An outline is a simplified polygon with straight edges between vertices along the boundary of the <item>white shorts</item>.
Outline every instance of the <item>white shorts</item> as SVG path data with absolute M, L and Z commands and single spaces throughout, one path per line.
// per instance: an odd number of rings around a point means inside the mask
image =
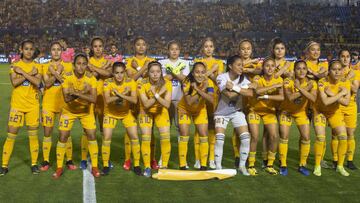
M 215 128 L 221 128 L 226 129 L 229 122 L 230 120 L 232 123 L 234 128 L 237 128 L 243 126 L 247 126 L 247 123 L 246 118 L 243 112 L 237 111 L 237 112 L 224 116 L 217 115 L 214 117 L 215 123 Z

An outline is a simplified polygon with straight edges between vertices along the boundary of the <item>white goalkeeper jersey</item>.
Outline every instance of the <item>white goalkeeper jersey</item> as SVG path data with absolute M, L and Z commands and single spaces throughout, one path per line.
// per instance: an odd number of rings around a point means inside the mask
M 242 100 L 242 96 L 240 95 L 230 100 L 230 99 L 222 94 L 220 94 L 220 97 L 218 105 L 216 110 L 214 114 L 216 116 L 224 116 L 229 115 L 239 110 L 243 110 Z M 245 76 L 243 80 L 239 84 L 240 76 L 236 78 L 236 79 L 232 81 L 229 76 L 228 72 L 222 74 L 217 77 L 217 85 L 221 93 L 225 88 L 226 90 L 226 85 L 227 81 L 230 81 L 235 85 L 242 87 L 248 86 L 251 82 Z
M 164 59 L 159 61 L 162 65 L 162 70 L 163 76 L 170 74 L 172 74 L 168 71 L 171 69 L 173 73 L 178 74 L 182 73 L 183 75 L 187 76 L 190 72 L 190 70 L 189 61 L 183 60 L 184 59 L 179 59 L 175 62 L 173 62 L 168 59 Z M 181 85 L 180 81 L 173 77 L 172 81 L 172 100 L 180 101 L 178 100 L 180 100 L 182 96 Z

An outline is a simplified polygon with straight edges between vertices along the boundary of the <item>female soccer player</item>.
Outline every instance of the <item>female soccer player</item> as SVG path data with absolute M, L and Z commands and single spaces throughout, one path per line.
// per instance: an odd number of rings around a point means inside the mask
M 320 61 L 321 52 L 321 48 L 319 43 L 312 41 L 310 41 L 307 45 L 305 49 L 305 53 L 306 61 L 308 69 L 308 75 L 307 77 L 316 81 L 327 76 L 328 74 L 328 62 L 326 61 Z M 321 163 L 322 167 L 327 168 L 331 168 L 333 167 L 324 160 L 321 160 Z M 326 143 L 322 146 L 324 146 L 324 151 L 322 159 L 323 159 L 326 151 Z
M 147 47 L 148 46 L 145 40 L 145 38 L 141 37 L 137 37 L 134 41 L 134 48 L 135 52 L 134 56 L 127 58 L 126 61 L 127 72 L 128 76 L 132 78 L 136 81 L 140 78 L 144 77 L 148 69 L 148 64 L 153 61 L 156 60 L 146 55 Z
M 243 73 L 252 83 L 254 76 L 262 74 L 262 66 L 259 60 L 260 59 L 256 59 L 252 58 L 253 56 L 253 45 L 251 40 L 247 39 L 244 39 L 240 41 L 239 46 L 239 55 L 241 58 L 243 62 Z M 240 157 L 239 149 L 240 145 L 240 141 L 238 137 L 234 132 L 234 136 L 232 138 L 232 142 L 235 158 L 235 165 L 236 169 L 239 165 Z M 265 163 L 267 159 L 267 137 L 265 132 L 264 130 L 263 143 L 263 159 Z M 249 111 L 248 100 L 247 96 L 242 98 L 243 99 L 244 113 L 247 115 Z
M 2 164 L 0 172 L 1 176 L 5 175 L 8 171 L 9 160 L 12 153 L 16 137 L 19 130 L 24 124 L 24 120 L 25 120 L 29 137 L 29 142 L 31 158 L 31 170 L 32 174 L 39 174 L 40 172 L 37 162 L 39 148 L 38 137 L 39 115 L 40 106 L 39 105 L 39 86 L 41 82 L 41 77 L 42 71 L 41 66 L 33 61 L 34 47 L 34 42 L 30 40 L 24 40 L 21 44 L 20 48 L 21 54 L 21 59 L 13 64 L 12 65 L 10 71 L 10 78 L 13 89 L 11 97 L 7 136 L 3 149 Z
M 88 67 L 89 71 L 94 75 L 97 80 L 97 98 L 94 110 L 95 116 L 98 119 L 100 131 L 102 134 L 103 128 L 104 109 L 103 88 L 103 84 L 105 79 L 111 76 L 111 62 L 104 58 L 104 42 L 102 38 L 98 37 L 94 37 L 91 41 L 91 49 L 89 62 Z M 82 152 L 81 157 L 81 167 L 82 169 L 86 168 L 86 163 L 88 149 L 87 148 L 88 144 L 86 139 L 87 135 L 84 133 L 81 140 L 81 148 Z
M 43 65 L 43 78 L 45 86 L 44 95 L 42 101 L 42 124 L 44 128 L 44 134 L 42 150 L 43 150 L 43 162 L 40 169 L 42 171 L 46 171 L 50 168 L 49 158 L 52 142 L 52 138 L 51 136 L 53 129 L 55 121 L 55 116 L 60 113 L 61 109 L 64 105 L 64 101 L 62 92 L 61 88 L 61 84 L 64 80 L 64 75 L 69 72 L 73 72 L 72 64 L 65 62 L 61 59 L 62 48 L 59 42 L 53 42 L 50 47 L 51 61 Z M 77 169 L 72 160 L 72 140 L 70 136 L 67 141 L 66 152 L 66 156 L 67 158 L 66 165 L 69 170 L 73 170 Z
M 139 165 L 140 157 L 140 146 L 138 137 L 137 132 L 137 125 L 136 120 L 134 116 L 131 111 L 130 103 L 135 104 L 137 103 L 136 87 L 137 87 L 136 83 L 133 79 L 126 77 L 126 67 L 124 63 L 120 62 L 115 62 L 112 67 L 112 71 L 113 77 L 104 81 L 104 99 L 105 103 L 104 114 L 104 124 L 103 122 L 104 130 L 102 148 L 103 170 L 103 174 L 106 175 L 108 174 L 110 170 L 109 166 L 110 154 L 111 137 L 112 137 L 113 130 L 116 126 L 118 120 L 122 121 L 127 132 L 131 139 L 132 151 L 133 156 L 134 160 L 134 171 L 137 175 L 141 175 L 141 169 Z
M 320 44 L 316 42 L 312 41 L 307 44 L 305 51 L 306 57 L 306 61 L 308 68 L 308 77 L 317 81 L 322 78 L 326 77 L 328 73 L 328 63 L 324 61 L 325 62 L 321 62 L 319 59 L 321 54 Z
M 92 167 L 92 173 L 94 177 L 99 177 L 100 173 L 98 169 L 98 147 L 96 139 L 96 131 L 95 118 L 93 113 L 92 104 L 96 104 L 97 92 L 97 82 L 95 77 L 91 73 L 87 71 L 88 67 L 88 60 L 85 54 L 79 54 L 75 56 L 73 66 L 73 72 L 66 73 L 64 81 L 62 84 L 62 88 L 65 104 L 61 111 L 61 114 L 59 122 L 59 127 L 60 137 L 56 148 L 57 160 L 57 167 L 56 171 L 53 175 L 54 178 L 59 178 L 63 173 L 63 163 L 66 145 L 71 130 L 75 119 L 79 119 L 84 130 L 87 136 L 88 144 Z
M 345 79 L 351 81 L 351 95 L 349 103 L 347 106 L 341 105 L 340 104 L 340 108 L 343 114 L 347 132 L 348 145 L 347 148 L 347 167 L 352 170 L 358 169 L 353 162 L 353 158 L 355 151 L 355 140 L 354 135 L 357 124 L 357 109 L 356 98 L 357 92 L 359 88 L 360 75 L 360 71 L 352 68 L 350 64 L 351 64 L 351 59 L 349 50 L 341 50 L 338 57 L 342 65 Z M 337 155 L 336 151 L 338 140 L 334 139 L 332 141 L 333 155 Z M 339 157 L 334 156 L 335 159 Z M 336 161 L 338 160 L 333 160 Z
M 250 82 L 242 73 L 242 59 L 237 55 L 230 57 L 227 61 L 227 72 L 222 74 L 217 77 L 217 83 L 221 93 L 219 103 L 214 114 L 215 116 L 216 143 L 215 148 L 215 160 L 217 169 L 222 169 L 221 163 L 223 155 L 223 147 L 225 139 L 225 133 L 228 123 L 231 122 L 234 128 L 235 133 L 240 139 L 241 144 L 239 149 L 240 153 L 240 163 L 238 167 L 241 174 L 248 176 L 249 174 L 245 166 L 246 161 L 248 157 L 250 146 L 250 136 L 245 114 L 242 111 L 243 107 L 242 104 L 242 96 L 253 96 L 253 90 L 249 88 Z
M 206 66 L 206 76 L 214 82 L 212 83 L 216 84 L 216 77 L 220 74 L 224 72 L 224 65 L 222 61 L 218 59 L 214 58 L 215 46 L 213 38 L 205 38 L 202 45 L 202 50 L 203 58 L 195 59 L 195 62 L 203 62 Z M 207 108 L 209 126 L 208 124 L 209 131 L 208 132 L 209 142 L 209 167 L 212 169 L 216 169 L 214 153 L 215 143 L 215 131 L 214 114 L 218 101 L 219 89 L 215 84 L 214 86 L 214 102 L 210 102 L 206 101 L 207 102 L 206 106 Z M 195 168 L 199 168 L 199 136 L 196 132 L 194 137 L 195 147 L 195 156 L 196 162 L 194 166 Z
M 141 150 L 145 169 L 144 172 L 144 176 L 151 177 L 151 170 L 150 165 L 151 155 L 151 151 L 150 147 L 151 143 L 151 135 L 154 122 L 160 133 L 162 168 L 167 168 L 171 150 L 170 135 L 170 120 L 168 110 L 169 106 L 170 108 L 172 91 L 170 81 L 163 79 L 161 65 L 159 62 L 150 62 L 148 65 L 148 78 L 143 79 L 138 85 L 138 94 L 140 98 L 140 104 L 139 123 L 142 134 Z
M 284 100 L 283 89 L 283 79 L 280 77 L 276 78 L 274 75 L 276 66 L 275 60 L 271 58 L 266 58 L 263 63 L 262 68 L 263 66 L 264 76 L 254 76 L 253 82 L 256 87 L 255 91 L 257 96 L 253 97 L 249 100 L 249 108 L 250 106 L 248 117 L 249 126 L 251 134 L 251 141 L 249 159 L 249 170 L 250 175 L 257 175 L 257 172 L 255 168 L 255 159 L 259 132 L 260 118 L 263 120 L 264 126 L 268 134 L 268 141 L 267 164 L 265 171 L 272 175 L 276 175 L 279 173 L 274 169 L 273 164 L 275 158 L 277 147 L 277 142 L 278 130 L 277 124 L 276 109 L 280 102 Z
M 286 53 L 286 47 L 284 42 L 279 38 L 274 38 L 271 42 L 271 57 L 275 59 L 276 65 L 276 70 L 275 77 L 279 77 L 288 78 L 292 77 L 294 73 L 294 63 L 292 62 L 286 61 L 286 57 L 285 59 Z
M 284 87 L 285 99 L 282 103 L 280 109 L 281 109 L 279 118 L 280 126 L 279 158 L 280 160 L 280 174 L 285 176 L 288 174 L 287 163 L 288 141 L 293 118 L 294 119 L 299 130 L 300 134 L 300 161 L 298 171 L 302 174 L 306 176 L 310 174 L 309 170 L 305 167 L 310 150 L 310 124 L 307 113 L 310 103 L 315 103 L 317 96 L 317 83 L 313 80 L 307 79 L 307 66 L 305 61 L 301 60 L 295 62 L 295 79 L 287 78 L 284 81 Z
M 179 154 L 180 170 L 186 170 L 186 164 L 187 152 L 189 136 L 189 130 L 192 118 L 195 125 L 196 129 L 199 134 L 200 144 L 199 148 L 200 154 L 200 163 L 201 165 L 200 170 L 207 170 L 207 163 L 209 147 L 208 140 L 208 122 L 207 103 L 214 105 L 214 84 L 211 79 L 208 78 L 206 74 L 207 73 L 207 69 L 205 64 L 201 62 L 196 62 L 194 65 L 192 70 L 189 74 L 184 81 L 183 86 L 183 95 L 178 105 L 179 126 L 180 130 L 179 150 Z
M 181 88 L 182 82 L 189 73 L 190 72 L 189 63 L 188 61 L 183 60 L 179 58 L 180 54 L 180 46 L 179 42 L 175 41 L 170 41 L 167 46 L 168 50 L 168 58 L 163 60 L 158 61 L 162 64 L 162 70 L 164 78 L 170 80 L 172 84 L 172 92 L 171 105 L 169 110 L 170 118 L 174 118 L 174 122 L 176 130 L 176 132 L 179 132 L 178 117 L 177 109 L 178 103 L 182 96 L 182 92 Z M 176 136 L 179 137 L 179 134 Z
M 345 176 L 349 176 L 349 173 L 344 169 L 343 165 L 347 150 L 347 136 L 343 113 L 341 112 L 340 105 L 348 106 L 351 93 L 350 94 L 351 85 L 349 80 L 342 80 L 343 76 L 343 68 L 340 61 L 332 61 L 329 66 L 329 76 L 318 81 L 318 96 L 314 110 L 314 123 L 316 136 L 315 149 L 315 162 L 314 175 L 321 176 L 321 168 L 320 164 L 324 151 L 326 122 L 328 122 L 335 135 L 339 141 L 337 152 L 338 154 L 338 159 L 336 171 Z
M 148 68 L 148 64 L 156 60 L 146 55 L 148 45 L 147 44 L 145 38 L 140 36 L 134 39 L 134 52 L 135 50 L 134 56 L 130 57 L 126 59 L 126 70 L 128 77 L 133 78 L 137 83 L 141 81 L 143 77 L 146 77 L 146 73 Z M 131 161 L 130 157 L 131 153 L 131 145 L 129 137 L 126 133 L 124 137 L 125 149 L 125 161 L 122 167 L 126 170 L 130 170 L 131 166 Z M 155 158 L 155 138 L 153 133 L 151 133 L 152 138 L 151 141 L 151 168 L 158 169 L 159 167 Z M 139 103 L 133 106 L 133 114 L 137 117 L 139 111 L 140 105 Z

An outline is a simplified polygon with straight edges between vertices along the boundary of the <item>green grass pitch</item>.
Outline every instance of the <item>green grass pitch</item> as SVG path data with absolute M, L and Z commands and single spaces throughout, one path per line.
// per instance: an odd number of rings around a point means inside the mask
M 122 169 L 124 158 L 123 135 L 124 130 L 119 126 L 114 132 L 111 153 L 111 161 L 116 165 L 109 176 L 96 179 L 96 194 L 98 202 L 114 201 L 118 202 L 122 201 L 137 202 L 143 201 L 158 202 L 213 202 L 226 201 L 261 202 L 320 202 L 360 202 L 359 196 L 360 180 L 360 170 L 350 172 L 350 177 L 344 177 L 329 169 L 323 169 L 323 177 L 317 177 L 313 175 L 305 177 L 297 172 L 298 156 L 298 132 L 293 125 L 290 137 L 288 159 L 289 173 L 287 177 L 269 175 L 260 170 L 261 153 L 259 147 L 256 166 L 260 171 L 259 177 L 249 177 L 237 176 L 228 180 L 192 181 L 184 182 L 160 181 L 137 176 Z M 52 168 L 48 171 L 36 176 L 30 173 L 30 156 L 26 130 L 23 128 L 18 135 L 10 162 L 8 175 L 0 178 L 0 200 L 8 202 L 78 202 L 82 201 L 82 171 L 65 171 L 64 175 L 58 180 L 52 180 L 51 175 L 55 169 L 55 144 L 59 133 L 56 129 L 53 134 L 53 146 L 51 154 Z M 8 111 L 11 92 L 12 88 L 9 81 L 8 71 L 9 65 L 0 65 L 0 133 L 0 148 L 1 152 L 6 136 Z M 82 130 L 77 122 L 72 131 L 74 147 L 74 160 L 77 165 L 80 161 L 80 137 Z M 230 138 L 232 133 L 228 131 L 225 145 L 223 166 L 233 168 L 233 155 Z M 178 168 L 177 141 L 172 129 L 172 151 L 170 160 L 170 168 Z M 308 162 L 308 168 L 312 171 L 314 162 L 313 151 L 314 135 L 312 130 L 312 141 L 311 152 Z M 190 141 L 189 150 L 189 163 L 191 167 L 194 162 L 192 141 Z M 326 159 L 331 161 L 330 147 L 329 143 L 330 137 L 327 133 L 327 148 Z M 360 166 L 358 147 L 355 157 L 355 164 Z M 40 147 L 43 136 L 42 128 L 39 129 Z M 40 149 L 39 163 L 42 159 L 42 153 Z M 159 146 L 157 148 L 157 157 L 159 157 Z M 160 141 L 157 138 L 157 147 Z M 360 140 L 357 135 L 356 140 Z

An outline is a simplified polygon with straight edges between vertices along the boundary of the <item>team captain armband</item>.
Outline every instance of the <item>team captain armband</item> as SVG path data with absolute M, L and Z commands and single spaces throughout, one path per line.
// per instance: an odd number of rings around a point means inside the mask
M 207 87 L 207 92 L 215 93 L 214 92 L 214 88 L 212 87 Z

